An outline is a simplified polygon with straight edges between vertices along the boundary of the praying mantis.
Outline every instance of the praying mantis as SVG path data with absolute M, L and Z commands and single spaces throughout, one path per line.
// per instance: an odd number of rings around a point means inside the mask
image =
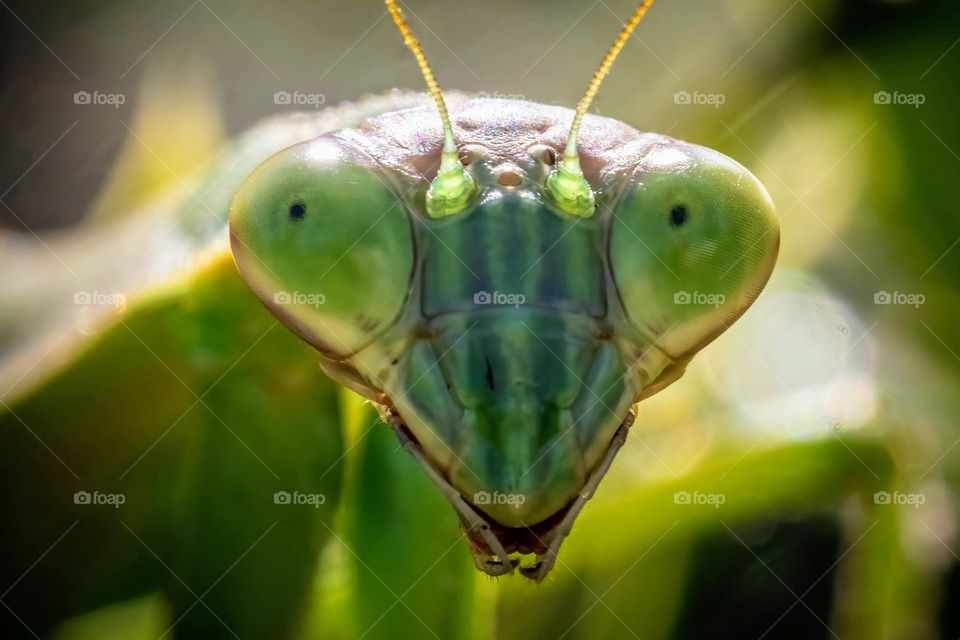
M 550 574 L 564 539 L 626 440 L 637 403 L 677 381 L 694 355 L 731 325 L 757 298 L 774 268 L 780 239 L 775 207 L 763 186 L 745 167 L 715 151 L 586 113 L 614 60 L 653 2 L 642 2 L 608 51 L 576 110 L 521 101 L 442 94 L 425 56 L 395 1 L 386 6 L 426 79 L 430 97 L 395 95 L 314 116 L 277 118 L 242 136 L 212 195 L 193 216 L 215 218 L 216 224 L 177 226 L 166 243 L 180 258 L 125 297 L 124 309 L 103 314 L 93 332 L 49 370 L 31 372 L 19 360 L 9 369 L 16 380 L 0 421 L 9 432 L 25 425 L 54 451 L 96 451 L 74 465 L 11 455 L 6 472 L 13 475 L 35 468 L 54 468 L 44 499 L 53 504 L 83 481 L 155 498 L 130 518 L 129 529 L 167 537 L 194 527 L 207 542 L 260 523 L 261 497 L 286 487 L 253 479 L 215 452 L 220 446 L 252 453 L 275 478 L 297 478 L 297 489 L 310 495 L 336 496 L 340 476 L 328 472 L 345 454 L 338 426 L 344 412 L 338 385 L 367 399 L 454 508 L 476 568 L 492 577 L 515 573 L 538 582 Z M 233 607 L 226 623 L 256 637 L 284 637 L 296 608 L 287 590 L 304 590 L 314 565 L 284 554 L 291 545 L 316 555 L 326 533 L 306 519 L 288 527 L 270 548 L 275 562 L 251 566 L 263 579 L 254 592 L 228 578 L 225 598 L 257 597 L 267 616 Z M 64 615 L 130 587 L 159 580 L 132 561 L 52 613 Z M 189 469 L 170 476 L 162 471 L 183 449 L 221 474 L 193 495 Z M 195 450 L 170 429 L 178 423 L 220 423 L 228 429 Z M 113 413 L 109 402 L 90 401 L 103 391 L 137 401 L 136 415 Z M 192 630 L 193 597 L 171 596 L 187 636 Z M 71 509 L 27 521 L 25 527 L 72 521 Z M 56 574 L 36 578 L 35 594 L 58 584 Z M 14 495 L 3 506 L 4 513 L 30 512 Z M 227 522 L 206 528 L 199 508 Z M 17 553 L 3 560 L 15 570 L 26 569 Z M 333 499 L 315 505 L 322 515 L 336 507 Z M 231 494 L 231 507 L 215 506 L 223 494 Z M 202 568 L 208 584 L 218 572 Z M 19 606 L 30 610 L 28 592 Z
M 568 111 L 517 101 L 466 101 L 455 108 L 459 137 L 427 60 L 395 2 L 386 6 L 420 66 L 441 118 L 425 110 L 395 113 L 297 145 L 267 160 L 240 187 L 231 211 L 231 242 L 239 269 L 255 293 L 282 322 L 320 352 L 327 375 L 376 402 L 402 442 L 448 497 L 459 515 L 478 568 L 492 576 L 510 572 L 521 563 L 513 554 L 534 554 L 533 564 L 518 568 L 523 575 L 540 581 L 554 565 L 560 543 L 611 463 L 632 422 L 631 405 L 678 380 L 690 358 L 738 317 L 754 300 L 772 272 L 779 242 L 773 203 L 760 183 L 741 166 L 715 152 L 584 115 L 605 73 L 652 2 L 642 2 L 602 62 L 572 120 Z M 713 305 L 684 300 L 689 292 L 710 296 Z M 524 303 L 499 305 L 490 292 Z M 424 178 L 439 158 L 439 168 L 430 182 Z

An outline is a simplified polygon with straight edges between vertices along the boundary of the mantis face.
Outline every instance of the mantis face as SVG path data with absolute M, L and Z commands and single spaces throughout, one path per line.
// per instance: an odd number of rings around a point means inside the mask
M 741 314 L 759 294 L 775 263 L 779 233 L 772 203 L 760 183 L 744 168 L 712 150 L 635 130 L 612 120 L 588 116 L 579 135 L 584 176 L 597 196 L 594 215 L 572 214 L 559 207 L 546 186 L 572 114 L 569 110 L 510 100 L 471 100 L 458 105 L 456 125 L 463 132 L 459 147 L 475 190 L 461 212 L 435 218 L 426 208 L 426 191 L 442 154 L 433 110 L 418 109 L 379 116 L 355 130 L 344 130 L 288 149 L 264 162 L 239 189 L 231 213 L 231 238 L 237 264 L 252 289 L 280 320 L 319 350 L 328 374 L 384 406 L 385 415 L 453 502 L 463 520 L 479 568 L 491 573 L 506 573 L 509 552 L 552 552 L 606 469 L 632 420 L 632 405 L 678 379 L 690 358 Z

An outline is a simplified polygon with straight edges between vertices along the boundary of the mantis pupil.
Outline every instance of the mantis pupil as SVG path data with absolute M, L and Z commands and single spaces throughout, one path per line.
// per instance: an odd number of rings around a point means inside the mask
M 670 225 L 676 228 L 685 224 L 688 217 L 688 211 L 686 205 L 678 204 L 671 209 L 670 216 Z
M 304 204 L 300 203 L 296 203 L 290 206 L 289 213 L 290 218 L 294 220 L 301 220 L 304 216 L 306 212 L 306 208 Z

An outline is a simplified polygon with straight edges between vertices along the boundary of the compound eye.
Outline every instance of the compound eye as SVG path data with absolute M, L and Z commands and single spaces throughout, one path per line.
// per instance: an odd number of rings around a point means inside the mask
M 268 159 L 245 180 L 235 197 L 230 218 L 232 248 L 239 270 L 255 293 L 281 321 L 320 350 L 336 356 L 348 355 L 363 347 L 392 323 L 402 310 L 413 268 L 413 238 L 405 207 L 369 158 L 348 143 L 326 137 L 291 147 Z
M 650 154 L 632 175 L 625 194 L 613 214 L 610 245 L 611 263 L 619 294 L 630 320 L 658 340 L 658 345 L 677 357 L 691 354 L 718 335 L 753 302 L 771 272 L 778 248 L 779 229 L 772 202 L 763 187 L 746 169 L 722 155 L 701 147 L 680 144 Z

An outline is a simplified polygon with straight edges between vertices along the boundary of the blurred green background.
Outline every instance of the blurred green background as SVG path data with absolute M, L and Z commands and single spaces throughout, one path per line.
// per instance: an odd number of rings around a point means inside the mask
M 681 382 L 642 404 L 629 441 L 564 547 L 556 571 L 540 586 L 475 573 L 450 509 L 385 428 L 367 429 L 373 418 L 346 402 L 348 422 L 333 488 L 339 496 L 304 549 L 270 549 L 315 568 L 293 633 L 302 638 L 955 638 L 960 636 L 960 572 L 957 489 L 960 478 L 960 297 L 956 284 L 960 278 L 960 7 L 954 2 L 839 0 L 660 0 L 629 43 L 596 101 L 595 113 L 717 149 L 748 166 L 765 183 L 781 213 L 782 254 L 772 282 L 750 313 L 695 360 Z M 276 91 L 309 93 L 326 107 L 397 87 L 419 90 L 422 81 L 379 2 L 235 1 L 37 3 L 5 0 L 2 7 L 0 223 L 28 244 L 65 243 L 74 224 L 95 225 L 157 200 L 182 198 L 228 140 L 263 117 L 293 109 L 273 101 Z M 631 0 L 469 3 L 423 0 L 407 7 L 443 87 L 573 107 L 604 49 L 634 7 Z M 120 585 L 110 606 L 100 604 L 49 631 L 55 638 L 158 638 L 174 623 L 168 598 Z M 61 564 L 65 584 L 79 555 L 110 566 L 117 550 L 106 545 L 38 559 L 37 566 Z M 9 419 L 0 433 L 7 457 L 48 454 Z M 94 540 L 132 539 L 111 514 L 85 527 Z M 3 277 L 29 288 L 35 265 L 7 253 Z M 23 575 L 0 565 L 0 601 L 10 613 Z M 123 95 L 123 105 L 77 105 L 73 95 L 82 92 Z M 0 543 L 12 547 L 22 522 L 7 511 Z M 31 563 L 60 535 L 53 530 L 24 549 Z M 165 556 L 137 549 L 167 579 Z M 219 599 L 212 606 L 256 608 L 256 602 Z M 48 254 L 42 277 L 64 276 Z M 92 392 L 109 397 L 118 389 L 94 385 Z

